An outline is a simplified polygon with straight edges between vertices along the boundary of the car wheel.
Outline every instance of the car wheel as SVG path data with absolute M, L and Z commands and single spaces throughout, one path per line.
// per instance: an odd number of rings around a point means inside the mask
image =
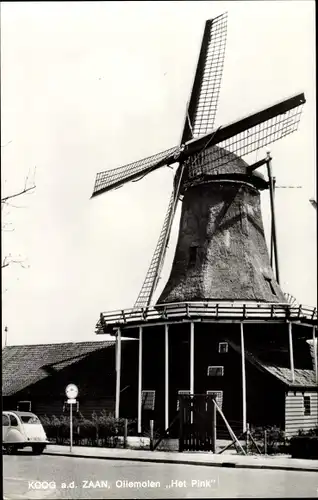
M 7 445 L 6 447 L 6 451 L 8 455 L 11 455 L 17 452 L 17 448 L 18 449 L 16 445 Z
M 38 455 L 42 454 L 45 448 L 45 446 L 41 445 L 36 445 L 32 446 L 32 448 L 33 454 Z

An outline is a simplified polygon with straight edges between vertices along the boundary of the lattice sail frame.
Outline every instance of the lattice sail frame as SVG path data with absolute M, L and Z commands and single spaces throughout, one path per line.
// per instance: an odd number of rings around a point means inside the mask
M 168 244 L 174 217 L 179 197 L 180 188 L 183 177 L 184 167 L 183 167 L 176 173 L 174 187 L 170 198 L 168 207 L 158 241 L 154 252 L 142 286 L 136 301 L 134 307 L 145 307 L 149 305 L 154 292 L 158 283 L 164 260 Z
M 226 44 L 227 24 L 227 12 L 215 18 L 206 22 L 200 52 L 193 85 L 187 110 L 187 114 L 181 140 L 182 144 L 193 138 L 201 137 L 213 129 L 217 108 L 223 71 Z
M 207 149 L 190 157 L 186 160 L 187 170 L 187 181 L 191 182 L 192 179 L 202 175 L 208 174 L 213 170 L 217 170 L 233 160 L 233 154 L 240 157 L 245 156 L 281 139 L 297 130 L 303 109 L 303 103 L 298 106 L 290 110 L 283 114 L 273 117 L 268 120 L 243 131 L 223 141 L 217 142 L 217 147 L 211 149 L 207 143 Z M 210 165 L 213 164 L 212 170 Z
M 130 163 L 124 166 L 114 169 L 98 173 L 96 179 L 92 197 L 112 189 L 117 189 L 127 182 L 144 176 L 156 169 L 167 164 L 168 161 L 173 161 L 175 157 L 178 157 L 180 150 L 180 146 L 175 146 L 164 151 L 135 162 Z

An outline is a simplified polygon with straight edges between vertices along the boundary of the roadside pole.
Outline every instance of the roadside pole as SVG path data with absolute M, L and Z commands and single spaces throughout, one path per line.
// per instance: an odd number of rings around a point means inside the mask
M 76 398 L 78 394 L 78 389 L 76 385 L 74 384 L 68 384 L 65 390 L 66 395 L 68 398 L 67 402 L 70 406 L 70 451 L 72 454 L 73 442 L 73 404 L 77 404 Z
M 72 454 L 73 438 L 73 420 L 72 407 L 73 403 L 70 403 L 70 451 Z

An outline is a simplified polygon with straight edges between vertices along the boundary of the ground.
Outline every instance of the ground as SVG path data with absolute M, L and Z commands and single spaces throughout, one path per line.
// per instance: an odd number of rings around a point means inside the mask
M 318 475 L 316 471 L 308 472 L 280 471 L 280 470 L 242 469 L 174 464 L 133 462 L 126 460 L 106 460 L 43 455 L 33 456 L 25 450 L 16 455 L 3 457 L 3 479 L 4 499 L 10 500 L 19 499 L 45 499 L 61 498 L 65 499 L 114 498 L 204 498 L 219 497 L 318 497 Z M 130 481 L 149 482 L 144 485 L 129 486 Z M 63 481 L 69 488 L 62 489 Z

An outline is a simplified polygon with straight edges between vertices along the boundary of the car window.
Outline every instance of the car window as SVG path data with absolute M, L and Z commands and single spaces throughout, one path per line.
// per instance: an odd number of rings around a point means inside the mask
M 16 417 L 12 415 L 10 415 L 10 422 L 11 426 L 17 426 L 19 425 L 18 421 Z
M 40 424 L 40 420 L 34 415 L 30 415 L 24 416 L 26 415 L 20 415 L 20 420 L 21 418 L 22 423 L 31 424 Z
M 3 414 L 2 417 L 2 426 L 9 426 L 9 419 L 7 415 Z

